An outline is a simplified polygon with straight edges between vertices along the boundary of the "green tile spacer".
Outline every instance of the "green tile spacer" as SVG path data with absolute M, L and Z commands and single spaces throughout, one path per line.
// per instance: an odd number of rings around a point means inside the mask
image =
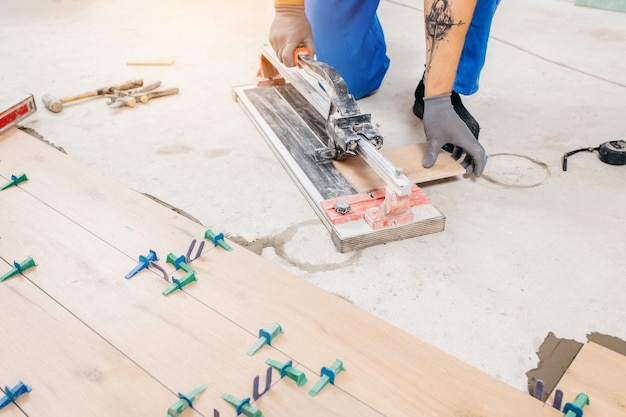
M 590 404 L 588 395 L 584 393 L 579 393 L 575 399 L 574 403 L 566 403 L 563 409 L 564 414 L 565 412 L 565 417 L 583 417 L 583 407 Z
M 187 264 L 185 255 L 180 255 L 182 256 L 176 257 L 173 253 L 169 253 L 166 258 L 166 263 L 169 263 L 175 266 L 176 270 L 182 269 L 186 272 L 190 272 L 194 270 Z
M 282 378 L 286 376 L 291 379 L 295 381 L 299 387 L 303 386 L 307 383 L 307 379 L 305 373 L 292 367 L 292 361 L 290 360 L 283 364 L 277 361 L 268 358 L 265 362 L 266 364 L 279 371 Z
M 172 279 L 174 283 L 169 287 L 162 292 L 163 295 L 166 296 L 177 290 L 182 290 L 184 286 L 185 286 L 194 281 L 198 281 L 195 275 L 195 271 L 191 270 L 191 271 L 184 275 L 180 280 L 174 277 Z
M 27 257 L 22 263 L 17 263 L 17 261 L 13 261 L 14 267 L 12 269 L 1 277 L 0 278 L 0 283 L 18 274 L 22 274 L 22 272 L 28 269 L 37 265 L 31 257 Z
M 310 390 L 309 395 L 315 397 L 329 382 L 333 385 L 336 375 L 345 369 L 341 360 L 336 360 L 333 364 L 330 369 L 326 367 L 322 367 L 320 372 L 321 378 L 314 387 Z
M 217 234 L 217 235 L 213 232 L 211 230 L 207 230 L 205 233 L 204 238 L 209 240 L 213 242 L 214 246 L 220 246 L 224 249 L 228 251 L 233 251 L 232 247 L 225 242 L 223 233 Z
M 271 345 L 273 339 L 280 334 L 284 332 L 283 331 L 279 323 L 274 323 L 269 331 L 262 329 L 259 330 L 259 338 L 257 342 L 252 346 L 248 352 L 247 351 L 248 356 L 252 356 L 266 344 Z
M 186 395 L 178 393 L 180 399 L 169 408 L 167 413 L 167 417 L 178 417 L 183 411 L 189 407 L 193 409 L 193 402 L 197 396 L 208 388 L 204 385 L 203 385 L 196 388 Z
M 11 175 L 11 181 L 1 187 L 0 186 L 0 191 L 4 190 L 12 186 L 16 186 L 21 182 L 27 181 L 28 179 L 25 173 L 22 173 L 17 176 L 13 175 Z
M 257 408 L 251 405 L 250 404 L 250 398 L 248 397 L 240 400 L 233 396 L 226 393 L 222 395 L 222 399 L 223 399 L 236 408 L 236 415 L 238 416 L 243 413 L 247 417 L 263 417 L 262 412 Z

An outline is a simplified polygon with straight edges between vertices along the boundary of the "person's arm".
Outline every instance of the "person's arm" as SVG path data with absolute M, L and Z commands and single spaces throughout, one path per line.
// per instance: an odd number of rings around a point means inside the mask
M 316 54 L 311 27 L 304 10 L 304 0 L 274 0 L 275 16 L 270 27 L 270 32 L 269 36 L 270 44 L 281 62 L 290 67 L 294 67 L 294 59 L 293 54 L 296 48 L 303 45 L 310 50 L 312 55 Z
M 426 69 L 424 77 L 425 89 L 423 122 L 427 140 L 427 148 L 422 165 L 427 168 L 433 166 L 442 147 L 448 143 L 464 150 L 472 159 L 472 164 L 467 169 L 480 177 L 486 162 L 485 150 L 456 113 L 451 103 L 451 95 L 458 66 L 465 39 L 474 11 L 476 0 L 424 0 L 426 51 Z
M 424 0 L 425 20 L 426 60 L 425 83 L 425 96 L 433 96 L 446 93 L 451 93 L 466 35 L 472 18 L 477 0 Z

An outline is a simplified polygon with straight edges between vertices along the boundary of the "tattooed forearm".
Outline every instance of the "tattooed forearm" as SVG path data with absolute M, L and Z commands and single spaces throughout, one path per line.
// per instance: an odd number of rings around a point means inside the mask
M 440 41 L 445 40 L 450 30 L 453 26 L 460 26 L 466 23 L 462 21 L 454 22 L 454 18 L 450 9 L 448 0 L 434 0 L 431 5 L 430 11 L 425 16 L 425 21 L 427 44 L 429 56 L 428 63 L 426 70 L 428 72 L 435 52 Z

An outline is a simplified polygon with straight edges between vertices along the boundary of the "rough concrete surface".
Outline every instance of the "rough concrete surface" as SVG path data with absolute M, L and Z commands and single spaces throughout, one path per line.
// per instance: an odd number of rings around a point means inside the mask
M 273 14 L 270 0 L 167 0 L 101 1 L 67 0 L 3 0 L 0 4 L 0 103 L 7 105 L 27 93 L 35 94 L 40 110 L 22 123 L 88 166 L 183 211 L 304 278 L 397 325 L 421 339 L 526 392 L 526 372 L 537 365 L 537 351 L 547 335 L 584 342 L 590 332 L 626 339 L 625 279 L 626 167 L 605 165 L 592 153 L 572 156 L 567 173 L 561 170 L 561 156 L 568 151 L 626 137 L 626 76 L 626 14 L 576 6 L 573 0 L 503 0 L 495 19 L 489 52 L 479 92 L 464 101 L 482 126 L 480 139 L 491 158 L 481 179 L 461 177 L 423 187 L 447 219 L 446 231 L 344 254 L 337 253 L 327 231 L 232 96 L 231 87 L 254 84 L 260 46 L 265 43 Z M 391 67 L 379 92 L 358 103 L 380 126 L 387 148 L 425 140 L 421 122 L 411 114 L 413 91 L 423 71 L 424 57 L 422 2 L 382 0 L 379 12 L 387 37 Z M 181 93 L 131 108 L 109 109 L 102 98 L 68 104 L 58 115 L 47 111 L 39 100 L 45 93 L 67 96 L 135 78 L 162 81 L 163 88 L 178 87 Z M 128 67 L 128 60 L 175 59 L 173 66 Z

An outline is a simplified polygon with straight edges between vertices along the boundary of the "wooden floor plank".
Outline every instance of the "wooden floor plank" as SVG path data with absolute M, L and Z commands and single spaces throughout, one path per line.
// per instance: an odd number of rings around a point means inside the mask
M 142 416 L 163 415 L 168 406 L 177 400 L 175 393 L 171 392 L 31 283 L 27 278 L 20 276 L 0 284 L 0 315 L 4 318 L 0 321 L 1 347 L 0 374 L 3 380 L 16 382 L 20 380 L 31 386 L 32 391 L 18 398 L 19 405 L 29 416 L 59 416 L 82 415 L 96 416 L 129 415 Z M 14 404 L 0 411 L 0 415 L 19 415 Z M 2 261 L 1 269 L 9 269 L 8 265 Z M 40 275 L 35 272 L 32 277 Z
M 257 332 L 247 331 L 182 291 L 165 298 L 160 293 L 168 284 L 147 270 L 128 281 L 123 276 L 129 269 L 127 255 L 89 230 L 91 225 L 103 221 L 110 226 L 115 225 L 114 220 L 104 215 L 82 225 L 76 223 L 35 198 L 25 186 L 0 194 L 0 256 L 9 259 L 21 259 L 26 253 L 39 263 L 32 272 L 33 280 L 53 298 L 78 317 L 119 350 L 160 381 L 173 392 L 189 390 L 203 382 L 209 387 L 194 406 L 209 416 L 214 408 L 225 402 L 220 397 L 225 391 L 242 397 L 251 395 L 253 376 L 264 374 L 266 367 L 263 356 L 248 357 L 245 353 L 258 338 Z M 343 393 L 335 403 L 338 409 L 357 408 L 359 402 Z M 318 415 L 314 406 L 308 396 L 302 396 L 293 406 L 309 410 L 310 415 Z M 120 239 L 145 241 L 145 237 L 130 228 Z M 272 358 L 284 362 L 288 359 L 284 355 L 270 347 L 265 347 L 264 355 L 271 353 Z M 24 284 L 19 276 L 12 279 L 15 285 Z M 276 416 L 290 415 L 281 409 L 274 412 Z M 185 218 L 191 228 L 202 228 Z M 94 203 L 82 206 L 87 213 Z M 167 228 L 166 223 L 158 223 L 152 226 Z M 65 193 L 62 198 L 72 200 L 71 194 Z M 204 279 L 200 276 L 199 281 L 188 288 L 201 284 Z M 377 415 L 371 410 L 366 415 Z
M 435 164 L 429 169 L 423 168 L 421 164 L 425 153 L 426 143 L 420 143 L 391 148 L 381 148 L 381 153 L 397 167 L 402 168 L 405 175 L 411 182 L 419 184 L 465 174 L 465 169 L 448 154 L 444 152 L 440 153 Z M 333 162 L 337 168 L 359 193 L 365 193 L 377 189 L 385 188 L 387 183 L 361 158 L 347 158 L 346 160 Z
M 574 402 L 578 393 L 586 393 L 589 397 L 589 405 L 583 408 L 584 416 L 591 417 L 618 416 L 626 416 L 626 357 L 593 342 L 587 342 L 581 349 L 550 396 L 549 402 L 554 403 L 554 394 L 557 389 L 563 391 L 563 402 Z
M 20 132 L 0 138 L 0 151 L 3 155 L 0 174 L 7 175 L 5 168 L 29 170 L 35 174 L 21 189 L 0 193 L 0 219 L 3 231 L 22 224 L 21 229 L 12 231 L 12 242 L 0 238 L 0 255 L 20 257 L 32 247 L 40 252 L 28 254 L 43 259 L 37 268 L 47 292 L 159 379 L 173 389 L 194 380 L 220 375 L 224 362 L 244 375 L 234 378 L 230 374 L 211 381 L 207 404 L 215 404 L 217 395 L 226 388 L 234 393 L 248 391 L 251 377 L 263 371 L 261 364 L 268 352 L 264 351 L 254 358 L 242 358 L 231 353 L 250 344 L 258 329 L 278 321 L 286 330 L 271 348 L 291 358 L 314 374 L 337 359 L 343 360 L 348 370 L 337 377 L 336 391 L 349 393 L 340 398 L 352 397 L 385 415 L 440 415 L 521 416 L 530 413 L 539 416 L 558 416 L 557 411 L 415 338 L 236 245 L 233 252 L 213 249 L 191 264 L 198 272 L 199 281 L 164 301 L 160 293 L 164 284 L 146 270 L 128 282 L 121 277 L 136 263 L 131 255 L 153 244 L 163 249 L 181 245 L 203 233 L 204 227 L 87 170 L 67 157 Z M 172 370 L 172 366 L 182 366 L 184 373 Z M 226 320 L 233 325 L 218 324 Z

